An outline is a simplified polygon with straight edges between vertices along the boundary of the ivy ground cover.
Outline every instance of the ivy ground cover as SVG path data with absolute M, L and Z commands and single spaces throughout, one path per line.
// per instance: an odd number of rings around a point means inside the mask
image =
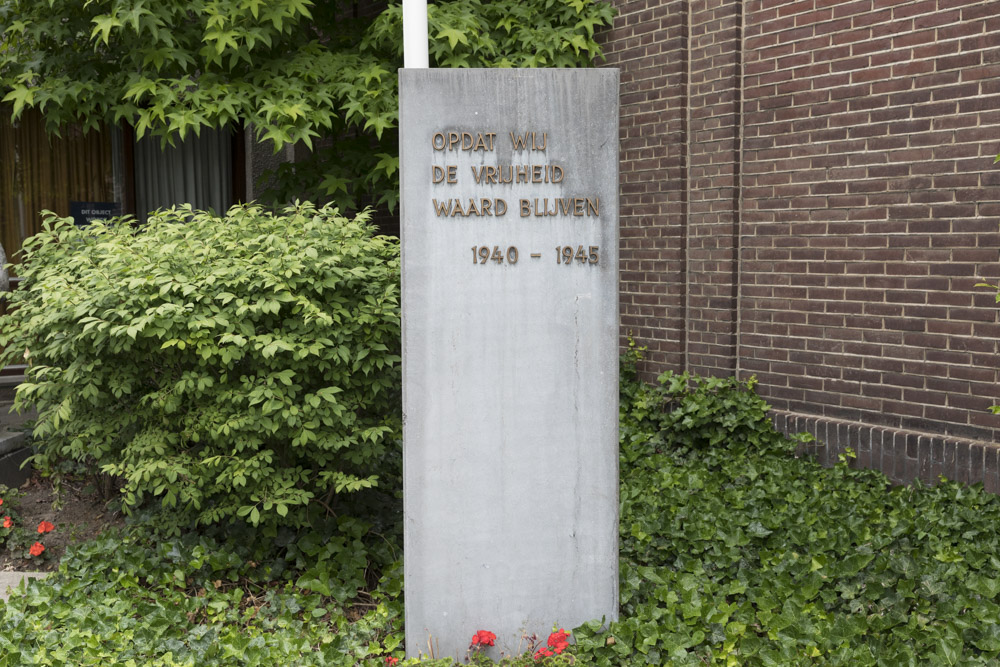
M 848 458 L 832 470 L 793 456 L 796 443 L 776 434 L 766 416 L 766 405 L 747 388 L 729 380 L 700 380 L 689 390 L 687 377 L 666 375 L 656 390 L 632 384 L 622 421 L 621 558 L 622 620 L 611 628 L 614 644 L 592 624 L 575 632 L 582 654 L 595 664 L 752 665 L 949 665 L 996 664 L 1000 650 L 1000 501 L 980 488 L 944 483 L 934 487 L 890 487 L 882 473 L 850 469 Z
M 772 431 L 762 403 L 750 388 L 725 380 L 694 381 L 682 376 L 665 376 L 657 389 L 626 380 L 623 389 L 621 469 L 621 619 L 602 631 L 599 618 L 572 631 L 575 644 L 559 657 L 560 664 L 603 665 L 995 665 L 1000 655 L 1000 501 L 978 488 L 946 483 L 933 487 L 891 488 L 879 473 L 850 469 L 848 459 L 831 471 L 793 455 L 795 443 Z M 264 529 L 154 537 L 142 526 L 80 546 L 64 559 L 56 576 L 33 584 L 0 608 L 0 664 L 273 665 L 402 665 L 402 588 L 397 507 L 295 533 Z

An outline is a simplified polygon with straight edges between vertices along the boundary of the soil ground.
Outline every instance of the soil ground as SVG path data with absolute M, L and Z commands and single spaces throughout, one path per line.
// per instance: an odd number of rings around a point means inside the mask
M 71 479 L 63 482 L 61 497 L 57 497 L 49 480 L 34 476 L 17 489 L 5 491 L 0 486 L 0 496 L 5 502 L 0 508 L 0 521 L 9 514 L 16 517 L 19 524 L 25 528 L 29 542 L 10 547 L 0 542 L 0 571 L 54 571 L 68 546 L 91 539 L 110 527 L 125 523 L 120 513 L 109 511 L 96 492 L 86 486 L 86 482 Z M 35 539 L 46 547 L 42 557 L 29 557 L 27 548 Z M 47 535 L 37 535 L 37 527 L 43 520 L 54 524 L 55 529 Z

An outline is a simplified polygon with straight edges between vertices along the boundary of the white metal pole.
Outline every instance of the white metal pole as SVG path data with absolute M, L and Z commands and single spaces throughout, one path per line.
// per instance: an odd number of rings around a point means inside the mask
M 404 65 L 405 68 L 429 68 L 428 42 L 428 28 L 427 5 L 426 0 L 403 0 Z

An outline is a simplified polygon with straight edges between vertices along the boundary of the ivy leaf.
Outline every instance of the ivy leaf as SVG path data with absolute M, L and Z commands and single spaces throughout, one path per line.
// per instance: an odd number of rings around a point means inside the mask
M 579 54 L 581 50 L 587 50 L 588 46 L 587 39 L 583 36 L 578 34 L 574 34 L 567 41 L 568 45 L 572 47 L 577 54 Z

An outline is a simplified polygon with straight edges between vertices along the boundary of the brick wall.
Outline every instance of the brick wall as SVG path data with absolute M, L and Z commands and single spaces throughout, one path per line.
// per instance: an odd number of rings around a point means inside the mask
M 616 3 L 619 14 L 612 29 L 605 34 L 605 50 L 608 64 L 620 68 L 621 94 L 621 168 L 620 219 L 621 321 L 623 337 L 631 335 L 647 346 L 651 368 L 674 368 L 683 364 L 685 344 L 684 314 L 686 306 L 686 224 L 688 201 L 687 151 L 688 1 L 660 2 L 635 0 Z
M 885 469 L 885 451 L 902 456 L 899 479 L 906 477 L 907 459 L 922 461 L 918 444 L 908 448 L 908 437 L 939 439 L 942 463 L 962 440 L 996 441 L 1000 422 L 987 408 L 1000 401 L 1000 327 L 993 295 L 975 283 L 1000 280 L 1000 169 L 991 162 L 1000 149 L 1000 15 L 995 2 L 979 0 L 695 0 L 668 2 L 616 2 L 620 15 L 605 37 L 609 64 L 622 68 L 622 325 L 652 351 L 646 372 L 687 369 L 704 374 L 758 375 L 761 390 L 789 428 L 807 418 L 836 447 L 859 447 L 860 428 L 868 428 L 866 464 Z
M 738 277 L 735 262 L 739 237 L 739 206 L 741 89 L 740 85 L 742 17 L 738 1 L 730 0 L 693 0 L 690 4 L 690 48 L 688 102 L 690 120 L 688 141 L 689 177 L 687 240 L 687 368 L 700 375 L 730 375 L 736 370 L 737 350 L 737 309 Z

